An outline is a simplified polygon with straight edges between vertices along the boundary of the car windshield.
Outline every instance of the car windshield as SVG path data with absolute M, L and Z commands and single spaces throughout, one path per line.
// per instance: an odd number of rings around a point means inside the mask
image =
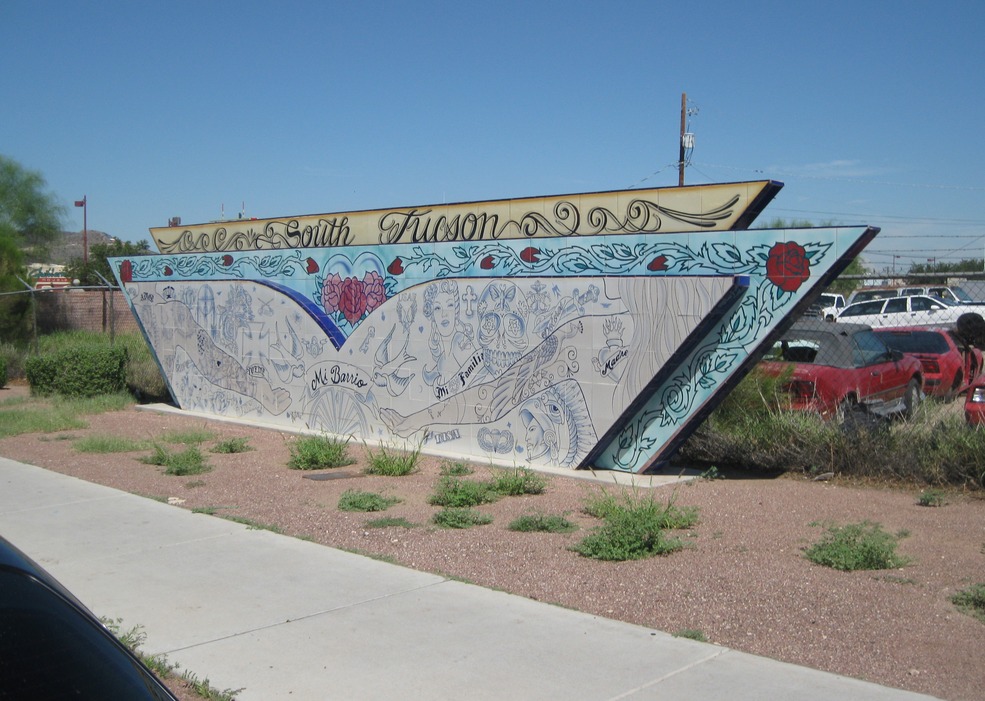
M 885 356 L 886 346 L 870 331 L 860 331 L 853 334 L 837 333 L 822 330 L 802 329 L 793 329 L 765 355 L 765 359 L 769 360 L 844 368 L 870 364 L 878 356 Z M 863 347 L 865 359 L 859 357 L 859 346 Z
M 945 353 L 949 350 L 949 346 L 942 334 L 930 331 L 892 331 L 890 332 L 876 332 L 889 348 L 906 353 L 917 353 L 940 354 Z
M 969 294 L 962 288 L 958 286 L 953 286 L 949 287 L 940 287 L 930 288 L 930 293 L 948 299 L 951 297 L 947 294 L 948 290 L 957 302 L 964 303 L 972 302 L 973 300 Z

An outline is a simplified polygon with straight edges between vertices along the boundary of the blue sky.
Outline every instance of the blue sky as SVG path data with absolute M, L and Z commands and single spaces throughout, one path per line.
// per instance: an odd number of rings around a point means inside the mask
M 192 2 L 8 0 L 0 8 L 0 153 L 45 176 L 51 192 L 66 205 L 66 230 L 82 230 L 82 212 L 71 203 L 88 195 L 88 226 L 130 241 L 149 239 L 147 230 L 179 215 L 186 224 L 236 216 L 245 202 L 246 215 L 262 217 L 677 184 L 681 94 L 687 92 L 696 144 L 685 177 L 688 184 L 774 178 L 786 186 L 760 218 L 883 227 L 863 258 L 879 270 L 932 258 L 953 261 L 985 255 L 985 38 L 985 5 L 977 0 L 942 2 L 723 2 L 494 2 Z

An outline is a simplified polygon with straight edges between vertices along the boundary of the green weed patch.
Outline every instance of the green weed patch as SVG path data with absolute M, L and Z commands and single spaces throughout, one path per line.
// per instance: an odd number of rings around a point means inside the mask
M 894 569 L 905 565 L 911 560 L 895 552 L 901 535 L 894 535 L 883 531 L 880 524 L 867 521 L 861 523 L 838 526 L 830 526 L 822 539 L 807 549 L 804 554 L 811 562 L 843 571 Z
M 289 446 L 290 459 L 288 465 L 291 469 L 306 470 L 314 470 L 340 467 L 354 463 L 355 459 L 350 456 L 348 450 L 348 441 L 329 436 L 302 436 L 295 439 Z
M 358 512 L 373 512 L 384 511 L 395 504 L 400 502 L 400 498 L 388 497 L 378 493 L 354 490 L 347 490 L 341 494 L 338 503 L 338 509 L 343 511 Z

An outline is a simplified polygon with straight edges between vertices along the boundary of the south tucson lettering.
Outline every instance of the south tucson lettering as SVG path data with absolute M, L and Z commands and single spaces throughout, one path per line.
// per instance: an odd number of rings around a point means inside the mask
M 496 239 L 500 236 L 498 215 L 492 214 L 470 212 L 456 215 L 450 219 L 444 215 L 434 217 L 430 216 L 432 210 L 414 210 L 405 212 L 395 211 L 389 212 L 381 217 L 379 223 L 381 243 L 421 242 L 446 242 Z

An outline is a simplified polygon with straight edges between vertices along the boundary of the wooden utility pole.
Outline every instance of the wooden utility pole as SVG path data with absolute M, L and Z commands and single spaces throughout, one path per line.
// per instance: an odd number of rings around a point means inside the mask
M 680 130 L 679 145 L 679 186 L 683 186 L 685 178 L 684 172 L 685 170 L 685 153 L 684 136 L 686 132 L 686 93 L 682 93 Z

